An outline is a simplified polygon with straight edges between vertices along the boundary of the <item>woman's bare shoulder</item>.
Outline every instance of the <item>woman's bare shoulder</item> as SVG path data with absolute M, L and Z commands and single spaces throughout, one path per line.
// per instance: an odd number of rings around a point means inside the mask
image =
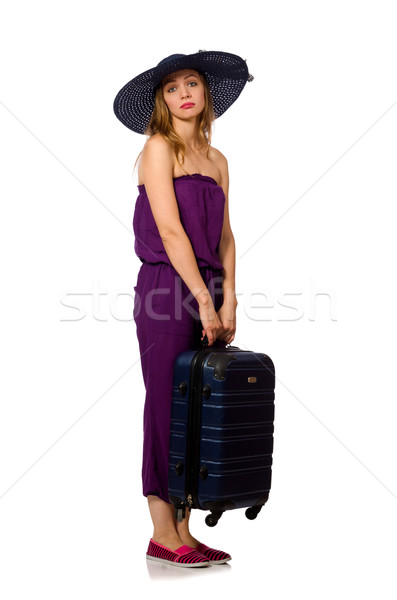
M 218 149 L 212 146 L 210 148 L 210 154 L 209 158 L 213 160 L 219 165 L 223 165 L 227 164 L 227 160 L 224 154 Z
M 141 158 L 138 169 L 138 184 L 144 184 L 143 172 L 147 166 L 150 170 L 150 165 L 154 163 L 159 164 L 163 164 L 170 167 L 172 171 L 173 160 L 172 149 L 168 143 L 159 133 L 155 133 L 146 140 L 141 153 Z
M 227 187 L 228 183 L 228 163 L 226 158 L 224 154 L 218 149 L 211 146 L 211 149 L 209 158 L 213 161 L 217 168 L 220 174 L 220 185 Z M 212 151 L 212 156 L 210 155 Z
M 157 159 L 168 158 L 172 155 L 172 149 L 169 143 L 159 133 L 155 133 L 147 139 L 143 147 L 142 153 L 143 157 L 148 157 Z

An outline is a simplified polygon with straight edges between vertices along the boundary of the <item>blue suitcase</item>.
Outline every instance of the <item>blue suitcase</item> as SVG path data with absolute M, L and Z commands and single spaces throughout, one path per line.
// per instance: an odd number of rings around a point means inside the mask
M 215 526 L 225 510 L 248 507 L 245 513 L 248 519 L 254 519 L 268 499 L 271 485 L 274 421 L 275 371 L 273 361 L 265 354 L 241 349 L 236 346 L 217 346 L 217 341 L 209 347 L 205 336 L 202 348 L 185 351 L 178 355 L 174 364 L 169 457 L 169 499 L 175 508 L 176 517 L 180 521 L 184 518 L 186 507 L 212 511 L 205 519 L 207 526 Z

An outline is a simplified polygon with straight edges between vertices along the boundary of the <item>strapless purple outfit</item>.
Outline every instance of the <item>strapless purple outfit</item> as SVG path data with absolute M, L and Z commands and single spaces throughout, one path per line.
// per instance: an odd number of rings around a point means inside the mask
M 138 185 L 139 194 L 136 202 L 133 220 L 135 240 L 135 252 L 142 262 L 134 289 L 134 313 L 141 358 L 141 364 L 146 393 L 144 411 L 144 434 L 142 476 L 144 496 L 155 495 L 168 503 L 168 459 L 173 370 L 174 361 L 178 354 L 186 350 L 200 347 L 202 332 L 198 303 L 170 261 L 166 252 L 153 216 L 144 185 Z M 174 178 L 174 189 L 179 209 L 181 222 L 191 243 L 201 275 L 210 292 L 217 312 L 223 303 L 223 268 L 218 255 L 224 212 L 225 198 L 223 190 L 213 178 L 198 173 Z M 224 345 L 218 339 L 217 344 Z

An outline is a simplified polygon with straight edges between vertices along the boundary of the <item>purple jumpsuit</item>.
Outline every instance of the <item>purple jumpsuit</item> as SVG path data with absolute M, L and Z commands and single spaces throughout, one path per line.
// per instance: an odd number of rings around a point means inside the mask
M 141 365 L 146 392 L 143 421 L 143 454 L 142 477 L 144 496 L 155 495 L 168 503 L 168 455 L 173 372 L 174 361 L 178 354 L 186 350 L 200 348 L 202 332 L 198 303 L 170 261 L 166 252 L 153 216 L 144 185 L 138 185 L 139 194 L 136 202 L 133 220 L 135 240 L 135 252 L 142 262 L 134 289 L 134 315 L 141 358 Z M 179 209 L 181 223 L 191 243 L 201 275 L 211 295 L 217 312 L 223 303 L 222 281 L 223 277 L 221 264 L 218 254 L 224 214 L 225 197 L 222 187 L 211 177 L 196 173 L 192 175 L 184 175 L 173 179 L 175 193 Z M 224 342 L 217 340 L 217 344 L 227 346 Z

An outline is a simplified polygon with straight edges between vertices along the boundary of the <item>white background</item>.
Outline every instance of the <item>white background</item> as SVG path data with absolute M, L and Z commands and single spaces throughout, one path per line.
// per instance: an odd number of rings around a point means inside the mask
M 395 598 L 397 511 L 395 235 L 397 109 L 395 3 L 383 1 L 180 2 L 24 1 L 4 3 L 0 31 L 1 56 L 0 99 L 1 155 L 1 339 L 0 496 L 1 598 L 11 600 L 36 596 L 45 599 L 127 599 L 161 593 L 161 598 L 238 598 L 253 595 L 270 599 Z M 230 176 L 230 214 L 237 247 L 236 277 L 239 299 L 235 345 L 271 355 L 276 367 L 276 416 L 272 491 L 268 503 L 255 521 L 247 521 L 242 510 L 225 514 L 213 530 L 204 525 L 204 513 L 198 511 L 192 516 L 193 533 L 204 542 L 232 553 L 231 565 L 195 571 L 146 564 L 145 553 L 152 529 L 140 478 L 144 390 L 132 307 L 133 291 L 140 262 L 134 253 L 132 219 L 137 190 L 133 165 L 146 139 L 122 126 L 113 113 L 113 98 L 126 81 L 173 53 L 195 53 L 198 49 L 226 51 L 242 55 L 255 79 L 245 87 L 238 101 L 215 123 L 212 143 L 228 157 Z

